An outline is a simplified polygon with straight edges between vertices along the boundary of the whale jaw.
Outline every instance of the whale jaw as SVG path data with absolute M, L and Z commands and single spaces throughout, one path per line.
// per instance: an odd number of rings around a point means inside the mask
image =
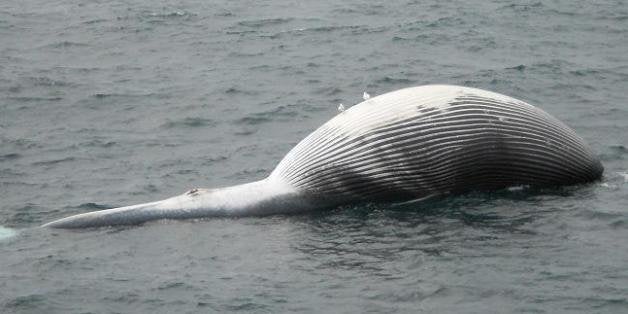
M 155 220 L 170 219 L 192 219 L 218 217 L 260 216 L 311 209 L 313 205 L 305 202 L 296 189 L 279 179 L 272 176 L 263 180 L 235 186 L 213 189 L 193 189 L 181 195 L 159 201 L 79 214 L 54 221 L 43 225 L 42 227 L 70 229 L 123 225 L 136 225 Z
M 115 225 L 134 225 L 143 223 L 152 220 L 154 214 L 151 214 L 151 210 L 154 210 L 156 205 L 162 202 L 155 202 L 123 207 L 80 214 L 53 221 L 42 225 L 42 227 L 70 229 L 77 228 L 82 228 L 97 227 Z

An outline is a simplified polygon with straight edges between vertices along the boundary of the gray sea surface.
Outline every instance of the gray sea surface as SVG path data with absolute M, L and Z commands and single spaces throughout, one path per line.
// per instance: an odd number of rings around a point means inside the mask
M 278 312 L 341 313 L 628 313 L 628 4 L 624 1 L 510 1 L 350 1 L 51 0 L 10 0 L 0 2 L 0 313 L 137 313 Z M 359 102 L 365 90 L 373 96 L 401 88 L 433 83 L 457 84 L 497 91 L 539 106 L 575 129 L 599 153 L 606 171 L 601 182 L 544 191 L 521 190 L 477 193 L 399 207 L 370 204 L 299 215 L 191 221 L 162 221 L 135 227 L 90 229 L 73 231 L 38 228 L 43 223 L 73 214 L 167 198 L 195 187 L 227 186 L 264 178 L 297 142 L 334 115 L 340 102 L 348 107 Z

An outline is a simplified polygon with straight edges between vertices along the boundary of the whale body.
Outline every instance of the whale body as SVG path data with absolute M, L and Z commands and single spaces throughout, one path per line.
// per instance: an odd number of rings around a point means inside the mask
M 300 212 L 359 202 L 383 202 L 416 200 L 471 191 L 489 191 L 515 186 L 545 187 L 583 183 L 599 179 L 604 171 L 600 161 L 582 139 L 569 127 L 543 110 L 511 97 L 479 89 L 446 85 L 429 85 L 403 89 L 370 98 L 340 113 L 299 142 L 280 162 L 267 178 L 251 183 L 215 189 L 193 189 L 182 195 L 160 201 L 81 214 L 54 221 L 44 226 L 63 228 L 76 228 L 136 224 L 159 219 L 182 219 L 227 216 L 245 216 Z

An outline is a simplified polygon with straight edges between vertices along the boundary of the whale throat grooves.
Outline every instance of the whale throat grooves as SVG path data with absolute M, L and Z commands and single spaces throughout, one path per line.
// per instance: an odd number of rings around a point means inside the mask
M 570 185 L 599 179 L 603 171 L 600 162 L 583 140 L 569 127 L 543 110 L 511 97 L 478 89 L 453 86 L 437 85 L 404 89 L 369 99 L 339 114 L 300 142 L 279 164 L 272 174 L 282 177 L 300 190 L 352 199 L 383 200 L 415 199 L 437 194 L 459 193 L 471 190 L 491 190 L 520 185 L 537 186 Z

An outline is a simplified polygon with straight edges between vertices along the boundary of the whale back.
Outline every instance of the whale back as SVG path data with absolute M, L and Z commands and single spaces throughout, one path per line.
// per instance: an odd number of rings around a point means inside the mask
M 404 89 L 371 98 L 340 113 L 297 144 L 276 167 L 271 176 L 279 176 L 303 193 L 314 195 L 332 195 L 340 199 L 387 200 L 416 199 L 434 195 L 465 192 L 471 190 L 491 190 L 520 185 L 547 186 L 574 184 L 595 180 L 601 176 L 603 169 L 599 161 L 585 143 L 572 129 L 542 110 L 517 99 L 484 90 L 456 86 L 432 85 Z

